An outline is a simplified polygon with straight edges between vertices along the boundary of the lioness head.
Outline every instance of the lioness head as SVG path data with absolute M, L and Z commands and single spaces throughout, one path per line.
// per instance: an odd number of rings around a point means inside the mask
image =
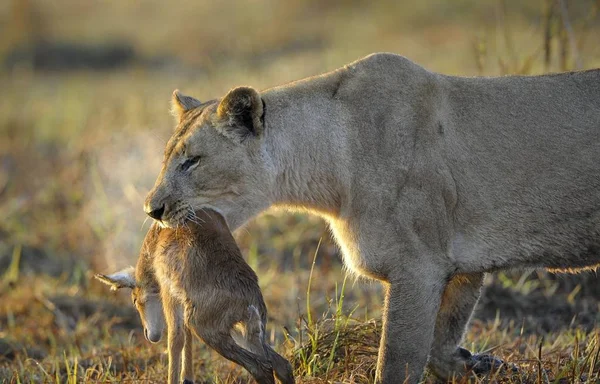
M 176 90 L 173 94 L 172 104 L 177 123 L 175 131 L 166 146 L 162 169 L 153 188 L 147 196 L 144 208 L 147 214 L 167 227 L 176 227 L 188 220 L 196 220 L 194 211 L 205 207 L 214 209 L 223 215 L 232 229 L 239 226 L 252 216 L 269 205 L 268 196 L 264 192 L 270 181 L 262 137 L 264 132 L 264 103 L 257 91 L 247 87 L 239 87 L 231 90 L 224 98 L 203 103 Z

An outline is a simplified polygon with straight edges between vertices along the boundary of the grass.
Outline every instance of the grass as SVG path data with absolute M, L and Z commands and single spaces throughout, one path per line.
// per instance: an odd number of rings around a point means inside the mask
M 2 341 L 15 349 L 12 357 L 1 343 L 4 360 L 0 366 L 0 376 L 8 382 L 42 382 L 61 383 L 77 378 L 78 382 L 162 382 L 166 374 L 165 346 L 148 344 L 141 335 L 139 322 L 127 299 L 107 295 L 67 279 L 37 276 L 35 289 L 22 280 L 10 288 L 11 305 L 3 308 L 2 316 L 3 322 Z M 350 307 L 344 306 L 348 279 L 342 278 L 334 297 L 326 301 L 324 310 L 316 311 L 321 306 L 309 300 L 299 312 L 293 325 L 281 326 L 272 318 L 270 328 L 273 342 L 293 363 L 299 382 L 344 382 L 367 383 L 372 381 L 380 331 L 380 321 L 354 305 Z M 463 344 L 474 351 L 489 351 L 519 366 L 521 374 L 507 376 L 499 373 L 494 377 L 504 383 L 573 383 L 584 377 L 586 383 L 598 379 L 600 335 L 596 330 L 585 330 L 576 324 L 558 324 L 556 332 L 534 333 L 536 325 L 522 321 L 526 316 L 514 316 L 505 326 L 500 317 L 485 319 L 478 313 Z M 247 379 L 247 374 L 197 343 L 195 347 L 196 376 L 217 382 L 234 383 Z M 320 277 L 317 267 L 308 286 L 312 297 L 326 294 L 321 287 L 311 285 Z M 277 290 L 265 289 L 270 310 L 285 308 L 271 294 Z M 488 284 L 489 289 L 502 289 L 503 283 L 492 279 Z M 516 295 L 517 279 L 509 290 Z M 528 295 L 543 295 L 539 288 Z M 279 283 L 292 276 L 280 276 Z M 485 382 L 474 378 L 470 382 Z
M 544 2 L 458 1 L 445 3 L 428 0 L 412 3 L 351 1 L 337 2 L 258 0 L 250 5 L 236 1 L 171 3 L 153 0 L 143 3 L 65 0 L 61 2 L 12 0 L 0 6 L 0 57 L 12 47 L 40 38 L 95 43 L 116 39 L 131 42 L 142 57 L 169 57 L 167 66 L 156 69 L 139 64 L 108 72 L 38 72 L 25 68 L 0 72 L 0 213 L 0 382 L 14 383 L 115 382 L 163 382 L 167 372 L 165 346 L 146 343 L 127 294 L 110 292 L 90 276 L 133 264 L 148 224 L 140 206 L 159 169 L 163 147 L 174 126 L 167 101 L 175 87 L 204 100 L 222 95 L 231 87 L 242 83 L 264 88 L 327 71 L 375 51 L 398 52 L 435 71 L 462 75 L 549 72 L 573 68 L 578 61 L 585 68 L 600 67 L 599 24 L 596 1 L 569 2 L 569 24 L 576 40 L 576 54 L 563 37 L 560 17 L 545 14 Z M 368 383 L 373 379 L 380 332 L 382 290 L 378 283 L 355 281 L 344 274 L 337 249 L 322 219 L 298 214 L 267 212 L 234 235 L 251 266 L 257 271 L 269 310 L 268 340 L 293 363 L 299 383 Z M 488 276 L 483 296 L 465 338 L 464 346 L 475 352 L 489 351 L 521 367 L 518 375 L 497 374 L 493 380 L 512 383 L 569 383 L 598 381 L 600 341 L 596 326 L 599 315 L 600 286 L 594 273 L 560 277 L 541 272 L 506 272 Z M 247 382 L 248 374 L 196 342 L 195 374 L 199 381 L 226 383 Z M 549 63 L 544 57 L 549 45 Z

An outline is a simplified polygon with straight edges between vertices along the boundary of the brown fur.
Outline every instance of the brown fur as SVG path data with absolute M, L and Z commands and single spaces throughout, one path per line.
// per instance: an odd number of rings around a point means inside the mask
M 169 366 L 169 382 L 178 384 L 182 349 L 183 351 L 183 377 L 191 380 L 191 332 L 224 357 L 242 366 L 251 373 L 258 383 L 274 383 L 273 372 L 284 383 L 294 383 L 292 368 L 288 361 L 273 350 L 265 341 L 264 331 L 267 319 L 267 311 L 255 273 L 244 260 L 223 218 L 215 212 L 209 211 L 196 212 L 193 221 L 178 229 L 160 228 L 155 222 L 147 233 L 135 271 L 136 282 L 133 294 L 147 334 L 152 335 L 155 331 L 148 329 L 148 319 L 156 314 L 147 313 L 142 299 L 158 280 L 160 287 L 160 293 L 168 330 Z

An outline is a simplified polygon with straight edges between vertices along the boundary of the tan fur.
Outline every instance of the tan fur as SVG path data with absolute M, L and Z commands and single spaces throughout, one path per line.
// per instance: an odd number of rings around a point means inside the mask
M 482 373 L 487 360 L 458 347 L 479 294 L 484 273 L 513 267 L 546 267 L 565 270 L 591 267 L 600 263 L 600 70 L 540 76 L 456 77 L 431 72 L 396 54 L 372 54 L 335 71 L 258 93 L 264 109 L 240 108 L 234 96 L 208 102 L 185 112 L 166 148 L 163 168 L 146 200 L 145 210 L 167 227 L 177 227 L 189 219 L 189 212 L 208 206 L 222 213 L 233 230 L 272 205 L 308 210 L 327 218 L 343 253 L 345 264 L 357 274 L 381 280 L 387 288 L 384 322 L 377 369 L 377 382 L 400 383 L 408 372 L 411 384 L 419 380 L 426 364 L 441 378 L 465 374 L 465 367 Z M 224 119 L 219 110 L 235 110 L 234 119 Z M 192 168 L 181 167 L 190 158 L 197 160 Z M 261 130 L 253 129 L 256 121 L 260 121 Z M 241 94 L 254 94 L 245 87 Z
M 280 381 L 287 384 L 294 382 L 292 368 L 288 361 L 273 350 L 265 341 L 265 328 L 267 320 L 267 311 L 258 282 L 257 276 L 244 260 L 223 218 L 215 212 L 202 211 L 194 213 L 193 221 L 178 229 L 161 228 L 155 223 L 148 231 L 135 271 L 135 286 L 133 293 L 147 336 L 162 332 L 158 318 L 165 317 L 168 331 L 169 366 L 169 383 L 180 383 L 180 370 L 185 379 L 192 380 L 191 343 L 191 332 L 226 358 L 241 365 L 252 374 L 258 383 L 274 383 L 273 370 Z M 157 281 L 160 287 L 160 297 L 151 295 L 154 301 L 162 302 L 161 311 L 148 311 L 149 298 L 142 302 L 141 298 L 154 291 Z M 149 329 L 149 320 L 159 325 L 159 329 Z
M 185 112 L 200 106 L 202 104 L 198 100 L 182 94 L 177 90 L 175 90 L 172 95 L 172 104 L 171 102 L 172 107 L 171 111 L 172 115 L 178 119 L 181 119 Z

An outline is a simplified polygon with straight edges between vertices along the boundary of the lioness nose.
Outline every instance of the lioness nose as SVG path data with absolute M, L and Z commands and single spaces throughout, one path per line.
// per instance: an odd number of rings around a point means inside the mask
M 156 208 L 154 208 L 148 205 L 145 206 L 145 212 L 152 218 L 156 220 L 161 220 L 164 213 L 165 207 L 163 203 L 160 207 Z

